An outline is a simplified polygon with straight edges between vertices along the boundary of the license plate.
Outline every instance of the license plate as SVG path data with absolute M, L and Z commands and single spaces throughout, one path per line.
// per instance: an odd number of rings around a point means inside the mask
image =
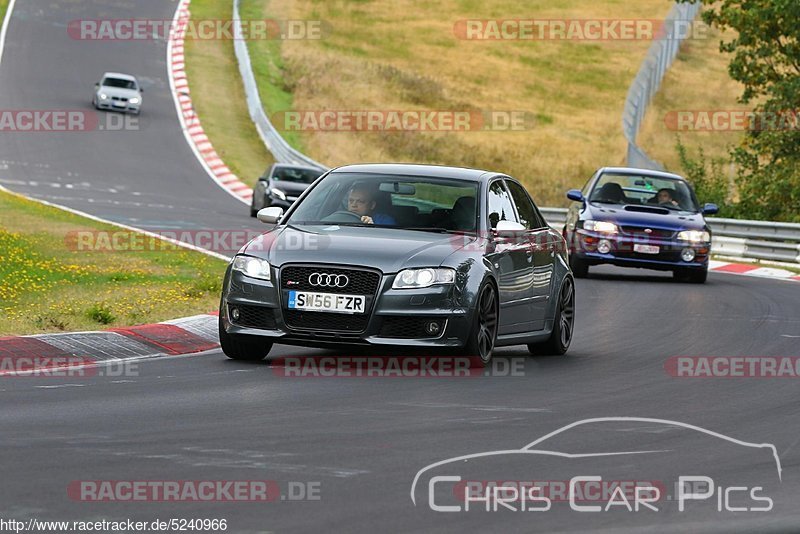
M 648 245 L 642 244 L 634 244 L 634 252 L 646 254 L 659 254 L 660 250 L 659 246 Z
M 288 309 L 293 309 L 309 311 L 316 311 L 351 314 L 365 313 L 366 296 L 352 295 L 295 291 L 289 291 Z

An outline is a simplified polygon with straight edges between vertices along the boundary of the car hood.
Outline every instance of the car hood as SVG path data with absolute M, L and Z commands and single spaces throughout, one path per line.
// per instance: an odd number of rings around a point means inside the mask
M 439 267 L 450 255 L 477 241 L 475 236 L 444 234 L 375 227 L 355 227 L 332 224 L 302 226 L 280 225 L 252 240 L 240 252 L 266 259 L 276 268 L 288 263 L 323 263 L 347 265 L 362 265 L 376 268 L 385 273 L 395 273 L 404 268 L 423 267 Z
M 110 97 L 118 97 L 125 98 L 129 99 L 135 97 L 141 97 L 138 91 L 131 89 L 112 87 L 103 86 L 98 89 L 97 93 L 102 93 L 107 95 Z
M 664 208 L 648 208 L 643 206 L 641 211 L 632 211 L 619 206 L 588 204 L 583 218 L 604 221 L 612 222 L 620 226 L 641 226 L 672 231 L 691 230 L 701 230 L 706 229 L 706 223 L 702 214 L 682 211 L 671 211 Z

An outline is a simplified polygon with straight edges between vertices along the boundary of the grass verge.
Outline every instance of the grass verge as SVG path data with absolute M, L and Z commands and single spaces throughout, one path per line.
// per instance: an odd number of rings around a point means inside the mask
M 662 19 L 672 6 L 664 0 L 625 2 L 618 0 L 507 0 L 493 7 L 476 1 L 447 0 L 430 4 L 409 0 L 342 3 L 307 0 L 243 0 L 243 17 L 322 21 L 323 38 L 282 41 L 277 56 L 274 43 L 250 42 L 252 55 L 274 68 L 256 71 L 261 93 L 269 107 L 271 91 L 291 92 L 292 103 L 276 102 L 270 114 L 290 106 L 297 110 L 447 110 L 477 112 L 524 112 L 527 119 L 522 131 L 414 132 L 302 132 L 301 144 L 314 159 L 332 165 L 369 161 L 402 161 L 469 166 L 507 172 L 521 179 L 541 205 L 565 205 L 564 190 L 583 183 L 598 166 L 624 162 L 625 145 L 620 126 L 625 94 L 651 42 L 646 40 L 495 40 L 469 41 L 456 37 L 453 26 L 462 19 Z
M 76 232 L 120 232 L 119 228 L 94 221 L 8 193 L 0 191 L 0 292 L 0 335 L 16 335 L 51 332 L 88 330 L 155 322 L 211 311 L 217 308 L 225 262 L 203 254 L 143 238 L 145 251 L 80 251 L 72 238 Z
M 193 104 L 205 131 L 216 151 L 234 174 L 247 184 L 254 185 L 257 179 L 273 161 L 271 154 L 267 151 L 248 114 L 244 92 L 232 41 L 227 39 L 197 40 L 187 39 L 184 46 L 187 78 L 190 86 Z M 230 20 L 232 15 L 232 2 L 228 0 L 192 0 L 190 7 L 192 20 Z
M 678 112 L 740 111 L 749 109 L 737 101 L 743 90 L 742 86 L 729 77 L 727 69 L 732 56 L 719 52 L 719 41 L 731 39 L 731 35 L 721 33 L 715 29 L 709 29 L 706 39 L 687 40 L 676 61 L 666 75 L 660 90 L 656 95 L 643 123 L 638 142 L 650 157 L 662 163 L 671 171 L 683 172 L 676 146 L 679 137 L 691 157 L 696 158 L 701 148 L 706 159 L 728 162 L 731 148 L 740 144 L 744 135 L 744 131 L 676 131 L 674 122 L 668 119 Z
M 268 115 L 289 110 L 406 110 L 505 111 L 526 113 L 523 131 L 419 132 L 283 132 L 290 144 L 329 166 L 368 161 L 399 161 L 458 165 L 503 171 L 522 179 L 540 205 L 565 206 L 564 190 L 581 186 L 598 166 L 624 164 L 626 147 L 620 125 L 625 95 L 651 43 L 647 40 L 499 40 L 469 41 L 455 37 L 454 24 L 465 19 L 610 20 L 663 19 L 673 4 L 664 0 L 642 0 L 634 3 L 621 0 L 507 0 L 493 7 L 476 1 L 446 0 L 436 3 L 380 0 L 348 3 L 311 0 L 242 0 L 241 18 L 322 22 L 322 39 L 260 40 L 248 42 L 260 94 Z M 689 43 L 683 50 L 646 118 L 640 142 L 653 157 L 680 171 L 676 149 L 676 133 L 664 126 L 663 116 L 672 109 L 705 109 L 713 105 L 734 109 L 738 89 L 724 70 L 727 62 L 716 49 L 720 36 L 712 31 L 708 40 Z M 738 134 L 692 134 L 683 139 L 692 156 L 701 145 L 711 158 L 724 157 L 727 147 L 738 140 Z M 195 16 L 202 5 L 228 18 L 231 1 L 193 0 Z M 225 106 L 245 108 L 241 98 L 228 98 Z M 231 152 L 226 162 L 239 166 L 238 155 Z

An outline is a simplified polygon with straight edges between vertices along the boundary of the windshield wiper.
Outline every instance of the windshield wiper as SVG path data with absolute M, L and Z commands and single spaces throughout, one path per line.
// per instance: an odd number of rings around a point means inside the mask
M 440 227 L 394 227 L 396 228 L 404 230 L 419 231 L 423 231 L 437 233 L 456 233 L 458 234 L 467 233 L 467 231 L 452 230 Z

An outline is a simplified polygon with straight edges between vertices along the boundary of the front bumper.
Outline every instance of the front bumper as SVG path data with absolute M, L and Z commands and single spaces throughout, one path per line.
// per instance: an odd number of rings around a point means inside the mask
M 364 328 L 359 331 L 350 331 L 339 328 L 327 328 L 323 325 L 312 328 L 300 328 L 287 324 L 285 307 L 280 291 L 273 282 L 250 278 L 237 271 L 231 271 L 226 279 L 220 313 L 222 326 L 227 333 L 262 336 L 278 343 L 312 346 L 349 345 L 373 346 L 446 347 L 463 347 L 466 343 L 474 309 L 457 305 L 453 297 L 453 285 L 443 285 L 422 289 L 398 290 L 390 289 L 395 275 L 383 275 Z M 429 335 L 416 327 L 432 321 L 439 323 L 442 331 L 435 335 Z M 240 312 L 239 320 L 234 320 L 229 316 L 232 307 L 238 307 Z M 315 314 L 320 312 L 304 312 L 308 314 Z M 245 320 L 244 311 L 249 315 Z
M 141 104 L 132 104 L 129 102 L 123 102 L 108 100 L 101 100 L 97 99 L 97 107 L 100 109 L 121 112 L 125 113 L 130 112 L 137 114 L 140 112 Z
M 592 265 L 609 264 L 625 267 L 634 267 L 661 270 L 673 270 L 677 268 L 696 269 L 707 269 L 710 255 L 711 242 L 693 243 L 677 239 L 653 237 L 645 239 L 625 234 L 606 234 L 579 229 L 575 232 L 570 253 Z M 636 250 L 636 245 L 656 246 L 660 251 L 656 254 L 645 253 Z M 681 257 L 682 252 L 687 249 L 694 251 L 694 257 L 692 261 L 686 261 Z M 597 248 L 601 245 L 601 241 L 606 241 L 610 246 L 610 251 L 601 253 Z

